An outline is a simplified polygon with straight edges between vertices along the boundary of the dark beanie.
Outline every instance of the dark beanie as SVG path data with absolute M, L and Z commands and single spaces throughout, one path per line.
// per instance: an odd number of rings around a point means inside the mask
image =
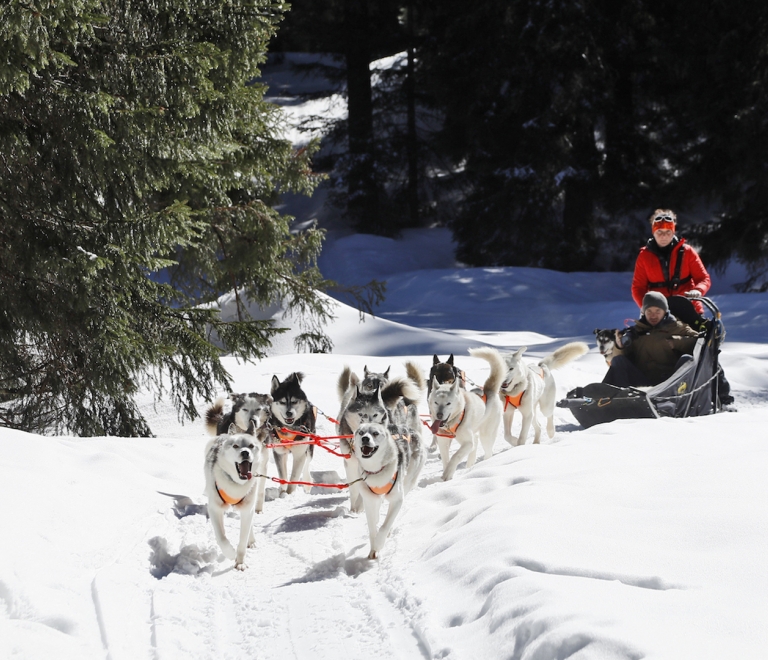
M 645 294 L 642 303 L 642 311 L 644 315 L 648 307 L 656 307 L 668 312 L 669 308 L 668 302 L 666 298 L 662 293 L 652 291 Z

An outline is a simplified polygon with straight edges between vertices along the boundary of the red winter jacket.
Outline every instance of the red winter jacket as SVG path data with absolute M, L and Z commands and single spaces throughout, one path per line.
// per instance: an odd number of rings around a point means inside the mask
M 673 295 L 682 295 L 691 290 L 698 290 L 702 295 L 706 294 L 711 285 L 710 277 L 699 256 L 693 248 L 685 244 L 685 239 L 673 239 L 672 250 L 666 256 L 652 237 L 640 251 L 635 266 L 632 287 L 632 296 L 637 305 L 642 308 L 642 301 L 645 294 L 650 291 L 658 291 L 668 298 Z M 700 315 L 705 311 L 700 302 L 694 300 L 693 303 Z M 682 259 L 678 270 L 678 261 Z

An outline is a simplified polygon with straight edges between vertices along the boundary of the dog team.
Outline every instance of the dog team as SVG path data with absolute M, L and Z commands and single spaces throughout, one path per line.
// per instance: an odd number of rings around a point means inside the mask
M 484 458 L 489 458 L 502 420 L 505 440 L 512 446 L 524 444 L 532 425 L 535 444 L 540 442 L 541 428 L 536 413 L 538 409 L 546 419 L 548 437 L 554 437 L 555 383 L 552 372 L 589 351 L 585 342 L 571 342 L 548 355 L 535 365 L 522 362 L 526 347 L 505 355 L 488 346 L 468 350 L 471 356 L 488 362 L 491 371 L 482 386 L 467 390 L 465 373 L 454 366 L 453 354 L 443 363 L 435 354 L 428 379 L 414 362 L 405 362 L 405 377 L 372 372 L 365 366 L 362 378 L 345 366 L 336 384 L 341 406 L 335 424 L 344 460 L 351 512 L 365 512 L 370 542 L 369 560 L 377 558 L 408 493 L 415 486 L 426 460 L 427 449 L 422 439 L 422 426 L 428 426 L 443 463 L 443 480 L 450 480 L 463 460 L 470 469 L 475 463 L 479 444 L 483 448 Z M 226 558 L 234 560 L 236 569 L 245 570 L 246 548 L 254 546 L 253 515 L 263 511 L 269 449 L 276 465 L 282 496 L 292 493 L 298 485 L 311 486 L 310 466 L 315 444 L 307 439 L 316 433 L 317 411 L 302 388 L 303 373 L 293 372 L 282 381 L 273 375 L 270 394 L 233 394 L 210 405 L 205 413 L 205 429 L 215 437 L 206 444 L 204 470 L 208 511 L 217 543 Z M 240 534 L 236 549 L 226 538 L 223 519 L 230 506 L 240 513 Z M 421 422 L 417 403 L 427 394 L 429 422 Z M 513 418 L 518 409 L 523 417 L 519 437 L 511 435 Z M 379 525 L 380 511 L 385 500 L 388 504 L 385 520 Z

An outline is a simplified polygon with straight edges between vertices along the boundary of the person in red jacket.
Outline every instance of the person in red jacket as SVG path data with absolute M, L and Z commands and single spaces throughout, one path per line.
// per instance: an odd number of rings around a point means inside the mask
M 643 296 L 650 291 L 658 291 L 668 298 L 674 295 L 684 295 L 692 299 L 698 314 L 704 314 L 703 306 L 695 299 L 706 294 L 711 285 L 711 279 L 697 252 L 682 239 L 675 235 L 676 216 L 673 211 L 666 209 L 656 209 L 650 217 L 652 236 L 640 251 L 635 266 L 632 284 L 632 296 L 637 305 L 642 309 Z

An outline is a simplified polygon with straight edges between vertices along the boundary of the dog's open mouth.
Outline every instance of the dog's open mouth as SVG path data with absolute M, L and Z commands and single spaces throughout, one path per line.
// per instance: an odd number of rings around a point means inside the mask
M 378 449 L 377 445 L 370 446 L 372 445 L 363 445 L 360 450 L 363 457 L 368 458 L 372 456 Z
M 287 416 L 284 418 L 286 426 L 292 426 L 295 421 L 296 418 L 292 416 Z
M 244 461 L 235 464 L 238 472 L 239 477 L 244 480 L 250 480 L 252 477 L 252 463 L 249 461 Z

